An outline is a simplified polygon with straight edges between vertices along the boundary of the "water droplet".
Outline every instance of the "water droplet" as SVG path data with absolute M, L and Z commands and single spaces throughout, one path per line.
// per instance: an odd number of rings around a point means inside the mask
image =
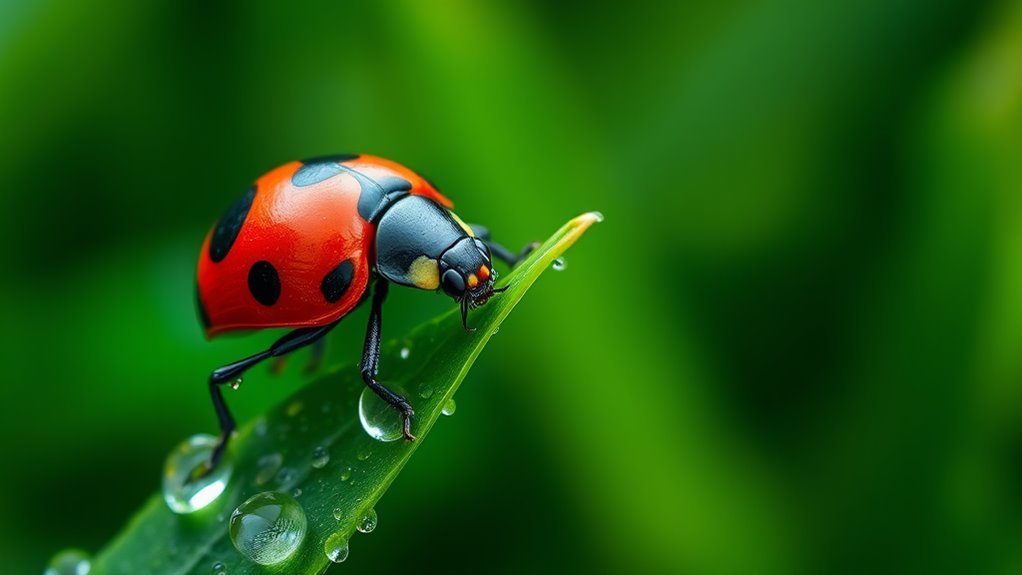
M 421 398 L 425 399 L 429 399 L 433 395 L 434 391 L 432 386 L 425 382 L 421 384 L 419 394 Z
M 293 491 L 293 496 L 296 498 L 301 496 L 303 492 L 303 491 L 300 487 L 296 487 Z
M 371 509 L 360 518 L 356 524 L 356 528 L 359 532 L 366 533 L 370 533 L 377 527 L 378 517 L 375 509 Z
M 226 575 L 226 565 L 222 562 L 218 561 L 213 563 L 211 571 L 212 575 Z
M 45 571 L 45 575 L 87 575 L 91 569 L 91 565 L 90 556 L 84 551 L 77 549 L 67 549 L 59 552 L 52 557 Z
M 321 469 L 327 465 L 330 459 L 330 455 L 328 449 L 322 446 L 318 446 L 313 450 L 311 465 L 317 469 Z
M 294 479 L 295 473 L 293 469 L 289 467 L 283 467 L 277 474 L 276 479 L 277 483 L 283 485 L 289 483 Z
M 248 559 L 263 565 L 275 564 L 285 560 L 295 552 L 304 538 L 307 527 L 307 520 L 304 511 L 299 503 L 286 494 L 277 492 L 264 492 L 255 495 L 244 502 L 233 513 L 230 520 L 229 534 L 233 544 Z
M 260 457 L 257 462 L 258 470 L 255 476 L 255 481 L 257 485 L 263 485 L 270 481 L 277 473 L 283 463 L 283 456 L 279 453 L 271 453 Z
M 324 551 L 328 559 L 334 563 L 341 563 L 347 559 L 349 552 L 349 547 L 348 540 L 342 533 L 334 533 L 329 536 L 324 543 Z
M 230 386 L 232 390 L 238 390 L 241 386 L 243 382 L 243 378 L 241 377 L 237 377 L 229 383 L 229 387 Z
M 343 516 L 343 512 L 341 508 L 334 508 L 332 513 L 334 518 L 339 521 Z
M 410 353 L 410 349 L 407 347 L 402 347 L 400 350 L 399 354 L 401 359 L 406 359 L 409 357 Z
M 402 439 L 402 418 L 398 412 L 369 389 L 365 388 L 362 392 L 359 401 L 359 417 L 363 428 L 368 435 L 377 440 L 387 442 Z
M 455 400 L 452 398 L 446 401 L 443 406 L 441 412 L 444 416 L 449 416 L 453 415 L 456 411 L 457 406 Z
M 162 484 L 164 498 L 169 508 L 176 513 L 183 514 L 190 513 L 208 506 L 213 501 L 224 491 L 233 469 L 233 462 L 226 456 L 221 459 L 217 467 L 204 476 L 200 477 L 208 468 L 209 460 L 218 440 L 215 436 L 199 434 L 189 438 L 177 446 L 168 456 L 165 462 Z
M 491 334 L 491 335 L 495 335 L 499 333 L 501 325 L 497 325 L 493 330 Z
M 563 271 L 567 266 L 566 260 L 562 257 L 558 257 L 552 262 L 551 266 L 553 270 L 558 271 Z
M 359 450 L 356 456 L 359 461 L 364 461 L 368 459 L 371 455 L 371 451 L 367 448 L 364 448 Z
M 594 217 L 596 222 L 600 223 L 604 221 L 604 215 L 601 213 L 603 212 L 596 211 L 592 212 L 591 212 Z
M 345 467 L 340 476 L 341 481 L 343 482 L 348 480 L 351 476 L 352 472 L 351 467 Z
M 286 411 L 286 415 L 290 417 L 294 417 L 302 411 L 303 407 L 303 402 L 300 400 L 295 400 L 287 406 Z

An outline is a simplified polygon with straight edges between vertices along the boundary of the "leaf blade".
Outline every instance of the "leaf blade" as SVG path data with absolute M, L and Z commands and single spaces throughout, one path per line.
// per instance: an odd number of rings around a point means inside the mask
M 359 426 L 355 400 L 364 388 L 356 365 L 332 370 L 296 392 L 291 398 L 243 427 L 232 442 L 229 456 L 235 459 L 235 472 L 223 494 L 211 506 L 186 516 L 172 514 L 158 494 L 151 498 L 113 541 L 94 558 L 92 575 L 135 573 L 209 575 L 215 562 L 221 562 L 231 575 L 254 573 L 321 573 L 330 566 L 323 549 L 327 537 L 339 531 L 351 536 L 359 518 L 373 508 L 438 420 L 444 404 L 451 399 L 489 339 L 538 277 L 593 224 L 603 219 L 596 212 L 584 214 L 569 221 L 507 275 L 507 290 L 471 314 L 470 323 L 479 329 L 467 334 L 461 327 L 457 309 L 414 329 L 402 345 L 393 340 L 386 345 L 381 356 L 381 381 L 403 393 L 412 401 L 417 413 L 413 430 L 419 441 L 382 443 L 371 438 Z M 263 566 L 247 561 L 234 549 L 226 533 L 229 513 L 247 497 L 268 489 L 296 495 L 309 521 L 307 537 L 293 556 L 278 565 Z M 311 467 L 311 456 L 317 446 L 330 450 L 330 460 L 321 468 Z M 279 453 L 283 462 L 279 470 L 268 469 L 266 455 Z M 335 519 L 334 509 L 340 509 L 341 520 Z M 399 350 L 411 344 L 406 355 Z

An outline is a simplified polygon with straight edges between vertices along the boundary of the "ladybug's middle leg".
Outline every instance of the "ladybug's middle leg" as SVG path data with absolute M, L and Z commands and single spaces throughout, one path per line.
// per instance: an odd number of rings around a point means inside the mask
M 415 412 L 405 398 L 376 381 L 380 352 L 382 318 L 381 314 L 382 304 L 388 294 L 389 282 L 381 277 L 376 281 L 364 345 L 364 349 L 361 364 L 361 372 L 363 380 L 370 389 L 395 409 L 400 412 L 403 418 L 403 436 L 410 441 L 414 441 L 415 437 L 411 433 L 411 423 Z
M 523 247 L 517 254 L 500 244 L 492 240 L 490 233 L 488 228 L 476 224 L 472 224 L 468 226 L 472 229 L 473 235 L 483 241 L 489 248 L 493 256 L 505 262 L 508 266 L 513 267 L 539 246 L 539 242 L 532 242 Z
M 212 372 L 209 379 L 209 386 L 213 404 L 216 411 L 221 429 L 219 441 L 212 454 L 206 473 L 215 468 L 223 454 L 236 425 L 225 403 L 222 392 L 222 386 L 240 377 L 245 371 L 268 358 L 281 357 L 295 350 L 319 341 L 336 326 L 338 321 L 324 326 L 298 329 L 292 331 L 279 339 L 267 350 L 219 368 Z

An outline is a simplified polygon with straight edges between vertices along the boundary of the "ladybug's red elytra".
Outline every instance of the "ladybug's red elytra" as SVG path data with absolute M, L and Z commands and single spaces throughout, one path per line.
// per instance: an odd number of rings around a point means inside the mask
M 426 179 L 396 162 L 369 155 L 336 155 L 285 164 L 263 175 L 231 205 L 206 236 L 199 258 L 197 278 L 197 304 L 207 338 L 232 330 L 296 327 L 266 350 L 212 371 L 209 382 L 212 398 L 222 432 L 208 469 L 215 467 L 225 449 L 235 426 L 220 389 L 256 364 L 318 342 L 369 295 L 373 283 L 373 296 L 360 367 L 366 385 L 403 415 L 403 437 L 412 441 L 411 425 L 414 411 L 406 399 L 376 381 L 381 337 L 381 310 L 390 283 L 445 293 L 459 302 L 465 330 L 468 310 L 484 304 L 495 292 L 491 254 L 513 266 L 536 244 L 515 254 L 491 240 L 485 228 L 467 225 L 450 210 L 454 205 Z

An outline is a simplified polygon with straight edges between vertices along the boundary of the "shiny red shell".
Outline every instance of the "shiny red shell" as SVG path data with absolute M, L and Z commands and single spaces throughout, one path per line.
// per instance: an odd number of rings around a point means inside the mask
M 427 197 L 450 209 L 453 205 L 424 178 L 399 164 L 379 157 L 360 155 L 291 162 L 270 171 L 257 180 L 250 206 L 245 213 L 235 213 L 237 222 L 221 220 L 207 234 L 200 253 L 197 273 L 198 302 L 207 337 L 234 330 L 279 327 L 308 327 L 325 325 L 339 319 L 356 307 L 365 294 L 375 262 L 374 243 L 376 226 L 359 212 L 359 202 L 366 179 L 378 182 L 400 178 L 410 184 L 408 193 Z M 339 164 L 347 169 L 311 184 L 295 185 L 296 172 L 312 162 L 334 168 Z M 345 284 L 335 302 L 327 301 L 327 276 L 343 264 Z M 217 237 L 217 262 L 210 251 L 215 232 L 222 236 L 233 230 L 234 238 L 228 243 Z

